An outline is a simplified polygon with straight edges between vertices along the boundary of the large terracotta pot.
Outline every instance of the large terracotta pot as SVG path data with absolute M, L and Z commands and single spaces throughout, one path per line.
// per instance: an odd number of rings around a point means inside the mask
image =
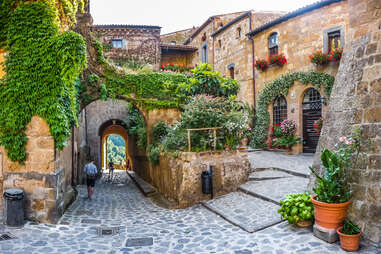
M 340 232 L 342 228 L 342 226 L 337 229 L 338 236 L 339 234 L 341 248 L 347 251 L 357 251 L 359 248 L 360 239 L 362 232 L 359 233 L 354 235 L 347 235 Z
M 348 201 L 344 203 L 328 203 L 322 202 L 315 200 L 316 195 L 311 196 L 311 200 L 314 206 L 314 209 L 315 223 L 320 226 L 329 229 L 335 229 L 339 227 L 339 226 L 345 218 L 347 213 L 347 209 L 350 204 L 351 204 L 351 200 Z

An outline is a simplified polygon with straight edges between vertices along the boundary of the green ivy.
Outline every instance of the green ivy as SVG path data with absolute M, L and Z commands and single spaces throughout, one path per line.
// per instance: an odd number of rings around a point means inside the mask
M 26 158 L 25 148 L 27 141 L 25 132 L 26 126 L 34 115 L 42 117 L 48 124 L 50 128 L 50 133 L 56 142 L 56 147 L 62 150 L 70 134 L 70 128 L 77 123 L 77 95 L 78 85 L 75 80 L 86 63 L 86 47 L 84 39 L 79 35 L 71 31 L 60 34 L 57 19 L 57 11 L 52 4 L 43 1 L 31 2 L 21 2 L 8 15 L 6 33 L 6 43 L 8 51 L 5 60 L 4 69 L 6 73 L 1 81 L 0 92 L 0 144 L 7 149 L 9 158 L 13 161 L 24 162 Z
M 257 104 L 256 119 L 256 124 L 252 134 L 251 145 L 256 148 L 261 148 L 265 147 L 265 144 L 269 126 L 270 116 L 268 111 L 268 107 L 274 100 L 277 96 L 282 95 L 286 96 L 288 93 L 290 88 L 294 85 L 295 81 L 300 81 L 303 85 L 312 84 L 316 89 L 320 89 L 322 85 L 326 96 L 330 96 L 331 92 L 334 82 L 334 77 L 328 74 L 324 73 L 315 72 L 311 71 L 312 72 L 296 72 L 283 75 L 267 84 L 259 95 Z

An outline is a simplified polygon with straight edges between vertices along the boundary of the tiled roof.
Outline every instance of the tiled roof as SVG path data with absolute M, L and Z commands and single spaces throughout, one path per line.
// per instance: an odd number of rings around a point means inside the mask
M 255 29 L 247 34 L 249 36 L 253 36 L 259 33 L 276 25 L 286 21 L 292 18 L 299 16 L 303 14 L 323 7 L 331 4 L 339 2 L 345 0 L 322 0 L 298 9 L 278 18 Z
M 91 27 L 100 28 L 129 28 L 146 29 L 161 29 L 161 27 L 160 26 L 142 25 L 138 25 L 120 24 L 97 24 L 99 25 L 94 25 Z
M 218 34 L 223 31 L 229 27 L 252 13 L 252 11 L 247 11 L 249 12 L 246 12 L 234 19 L 219 29 L 214 33 L 210 36 L 214 36 Z

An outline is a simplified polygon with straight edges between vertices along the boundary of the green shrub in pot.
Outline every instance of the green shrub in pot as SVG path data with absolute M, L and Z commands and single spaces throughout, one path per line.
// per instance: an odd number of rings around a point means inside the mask
M 314 211 L 313 206 L 310 195 L 306 193 L 300 193 L 296 194 L 288 194 L 285 200 L 280 201 L 281 203 L 281 207 L 278 211 L 282 219 L 287 220 L 291 224 L 296 224 L 302 221 L 312 221 L 314 216 Z

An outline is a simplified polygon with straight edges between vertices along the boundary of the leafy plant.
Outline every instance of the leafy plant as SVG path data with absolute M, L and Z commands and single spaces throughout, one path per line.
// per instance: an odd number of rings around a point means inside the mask
M 349 200 L 351 195 L 351 191 L 347 183 L 347 172 L 349 168 L 357 166 L 357 163 L 360 158 L 365 158 L 366 154 L 362 152 L 364 146 L 370 144 L 364 140 L 362 131 L 360 128 L 356 128 L 353 132 L 352 138 L 341 137 L 338 144 L 336 146 L 337 151 L 336 152 L 326 149 L 323 150 L 321 154 L 321 161 L 325 171 L 325 176 L 320 176 L 311 166 L 310 168 L 311 172 L 317 177 L 317 186 L 313 189 L 317 196 L 316 200 L 327 203 L 343 203 Z
M 105 84 L 102 83 L 100 86 L 99 91 L 100 89 L 99 94 L 100 92 L 100 98 L 101 100 L 106 101 L 108 96 L 107 95 L 107 89 L 105 85 Z
M 279 137 L 275 139 L 274 140 L 273 145 L 280 147 L 287 147 L 289 148 L 301 142 L 301 139 L 294 134 L 290 134 L 292 135 L 287 135 Z
M 168 126 L 165 122 L 160 120 L 160 121 L 157 122 L 152 129 L 152 133 L 153 141 L 152 143 L 158 143 L 167 135 L 169 131 L 169 127 Z
M 275 65 L 282 66 L 287 63 L 287 60 L 283 54 L 274 54 L 269 57 L 269 61 L 267 61 L 271 64 Z
M 316 89 L 320 89 L 322 86 L 326 95 L 329 96 L 331 92 L 334 81 L 334 77 L 328 74 L 316 72 L 295 72 L 283 75 L 279 78 L 274 80 L 267 84 L 261 92 L 260 92 L 257 104 L 256 119 L 256 124 L 253 131 L 251 139 L 251 146 L 255 148 L 262 148 L 266 146 L 267 132 L 268 134 L 270 116 L 268 110 L 268 106 L 273 102 L 275 98 L 281 94 L 286 96 L 288 93 L 290 88 L 294 85 L 295 81 L 299 80 L 303 85 L 312 84 Z
M 339 61 L 341 59 L 343 51 L 343 48 L 336 48 L 331 51 L 330 50 L 329 56 L 329 60 L 332 61 Z
M 329 58 L 328 54 L 324 53 L 321 51 L 316 51 L 311 55 L 309 56 L 311 63 L 313 63 L 319 65 L 325 65 L 329 63 Z
M 238 141 L 235 136 L 226 136 L 225 139 L 225 144 L 231 148 L 234 148 L 238 143 Z
M 323 119 L 321 116 L 319 119 L 315 121 L 313 125 L 314 129 L 315 132 L 319 135 L 321 134 L 321 130 L 323 125 Z
M 143 116 L 140 112 L 132 103 L 128 103 L 127 106 L 127 112 L 129 113 L 129 117 L 126 119 L 126 123 L 129 134 L 136 139 L 136 143 L 139 148 L 144 149 L 147 147 L 147 132 L 146 127 L 145 120 Z
M 158 147 L 156 147 L 150 144 L 148 147 L 148 157 L 152 165 L 159 165 L 160 163 L 160 148 Z
M 254 65 L 256 69 L 263 71 L 265 71 L 268 67 L 268 61 L 264 59 L 258 59 L 257 61 L 256 59 Z
M 291 224 L 295 224 L 301 221 L 308 221 L 313 219 L 314 215 L 314 210 L 310 195 L 306 193 L 300 193 L 298 194 L 288 194 L 285 200 L 280 201 L 282 207 L 278 211 L 282 219 L 287 220 Z
M 361 231 L 359 227 L 353 222 L 347 219 L 346 219 L 343 224 L 343 227 L 340 232 L 347 235 L 352 235 L 359 234 Z

